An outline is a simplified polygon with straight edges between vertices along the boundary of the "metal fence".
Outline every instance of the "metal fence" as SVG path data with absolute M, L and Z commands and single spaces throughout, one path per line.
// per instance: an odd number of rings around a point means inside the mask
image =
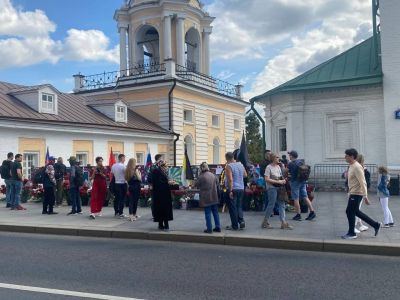
M 313 183 L 316 190 L 345 190 L 345 180 L 344 174 L 348 168 L 348 164 L 315 164 L 313 168 L 312 178 L 309 180 Z M 377 166 L 376 164 L 366 164 L 365 166 L 371 174 L 371 185 L 370 190 L 376 190 L 378 177 Z

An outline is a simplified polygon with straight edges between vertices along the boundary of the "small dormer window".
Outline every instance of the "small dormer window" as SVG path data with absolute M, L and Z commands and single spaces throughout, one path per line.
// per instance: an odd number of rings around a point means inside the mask
M 127 109 L 126 107 L 121 105 L 117 105 L 116 108 L 116 122 L 127 122 Z
M 55 113 L 55 98 L 53 94 L 48 94 L 42 93 L 41 106 L 41 112 L 46 113 Z

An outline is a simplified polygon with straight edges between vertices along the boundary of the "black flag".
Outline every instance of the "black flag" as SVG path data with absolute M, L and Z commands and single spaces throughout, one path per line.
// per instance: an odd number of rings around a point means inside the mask
M 248 153 L 245 136 L 244 131 L 243 133 L 240 148 L 240 150 L 238 156 L 238 161 L 240 161 L 246 169 L 249 166 L 251 166 L 251 163 L 249 159 Z

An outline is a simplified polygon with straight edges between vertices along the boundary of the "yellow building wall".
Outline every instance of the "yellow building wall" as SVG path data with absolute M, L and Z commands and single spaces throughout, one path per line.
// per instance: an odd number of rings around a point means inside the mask
M 173 96 L 180 99 L 184 100 L 188 100 L 196 103 L 214 108 L 232 112 L 244 115 L 245 111 L 245 107 L 242 105 L 232 103 L 228 103 L 216 100 L 210 97 L 206 96 L 202 96 L 195 93 L 178 88 L 177 87 L 174 91 Z
M 18 144 L 19 153 L 23 154 L 25 152 L 34 152 L 39 153 L 39 162 L 40 166 L 46 165 L 45 164 L 46 147 L 46 143 L 45 139 L 37 138 L 19 138 Z
M 214 138 L 218 138 L 220 144 L 219 163 L 222 163 L 224 159 L 223 159 L 225 152 L 226 147 L 225 130 L 225 115 L 222 113 L 215 112 L 211 111 L 207 111 L 207 121 L 208 141 L 208 159 L 209 163 L 212 163 L 214 158 L 213 155 L 213 144 Z M 212 126 L 212 117 L 213 115 L 217 115 L 220 119 L 219 126 L 218 128 Z
M 167 155 L 168 154 L 168 150 L 169 146 L 168 144 L 158 144 L 158 154 L 163 154 Z M 167 159 L 167 157 L 163 158 L 166 159 Z
M 146 143 L 135 143 L 135 154 L 139 152 L 139 153 L 141 152 L 146 154 L 148 149 L 148 144 Z
M 143 106 L 137 107 L 132 108 L 132 110 L 149 120 L 155 123 L 159 123 L 160 122 L 159 111 L 159 105 L 147 105 Z
M 73 154 L 76 155 L 78 151 L 79 152 L 87 152 L 88 154 L 88 163 L 92 165 L 93 165 L 94 159 L 93 145 L 93 141 L 87 140 L 73 140 Z
M 117 152 L 120 154 L 124 154 L 124 143 L 122 142 L 113 141 L 109 141 L 108 144 L 108 159 L 109 157 L 111 152 L 111 148 L 114 154 Z

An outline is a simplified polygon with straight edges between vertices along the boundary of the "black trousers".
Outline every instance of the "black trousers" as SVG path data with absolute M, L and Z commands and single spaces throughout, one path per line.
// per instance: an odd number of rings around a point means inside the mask
M 139 184 L 131 185 L 129 187 L 129 214 L 132 215 L 136 215 L 138 203 L 140 195 L 140 188 L 141 190 L 140 182 Z
M 359 210 L 359 207 L 361 202 L 363 198 L 363 196 L 357 195 L 351 195 L 349 196 L 348 205 L 346 211 L 348 221 L 349 225 L 349 229 L 348 234 L 351 235 L 355 235 L 354 229 L 355 227 L 355 223 L 356 217 L 360 218 L 363 221 L 370 225 L 371 227 L 376 228 L 379 226 L 379 223 L 373 220 L 368 216 Z
M 43 208 L 43 212 L 46 213 L 52 213 L 53 211 L 53 207 L 55 203 L 55 188 L 53 187 L 44 187 L 44 191 Z
M 127 184 L 117 184 L 116 182 L 115 187 L 115 195 L 114 206 L 115 214 L 122 215 L 124 207 L 126 195 L 127 193 Z

